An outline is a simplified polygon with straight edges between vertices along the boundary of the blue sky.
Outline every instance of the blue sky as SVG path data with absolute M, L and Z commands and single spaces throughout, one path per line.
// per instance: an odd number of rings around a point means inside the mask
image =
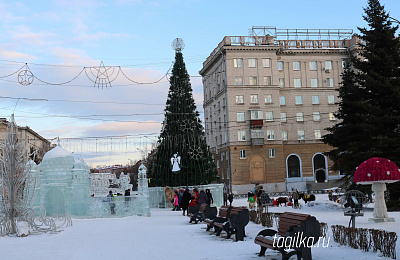
M 84 67 L 99 66 L 102 60 L 105 66 L 118 66 L 131 80 L 144 83 L 156 81 L 164 76 L 174 60 L 174 52 L 171 48 L 171 43 L 177 36 L 185 41 L 183 55 L 190 75 L 197 76 L 203 62 L 224 36 L 248 35 L 251 26 L 273 26 L 283 29 L 352 29 L 358 33 L 357 26 L 367 26 L 362 18 L 363 12 L 362 7 L 367 5 L 367 0 L 307 1 L 197 1 L 152 1 L 130 0 L 101 1 L 89 0 L 57 0 L 53 1 L 0 1 L 0 97 L 46 99 L 50 101 L 32 101 L 1 98 L 0 116 L 8 118 L 14 110 L 18 125 L 27 125 L 46 138 L 61 137 L 63 146 L 86 159 L 90 165 L 118 163 L 124 164 L 130 159 L 136 159 L 151 148 L 145 145 L 155 139 L 152 133 L 158 133 L 169 85 L 165 78 L 156 84 L 134 84 L 119 74 L 110 88 L 95 88 L 93 82 L 83 73 L 71 83 L 62 85 L 51 85 L 36 80 L 29 86 L 18 85 L 17 76 L 2 77 L 17 71 L 26 63 L 37 78 L 49 83 L 61 83 L 73 79 Z M 397 0 L 381 0 L 393 18 L 400 19 L 400 6 Z M 201 79 L 193 76 L 191 80 L 195 98 L 201 111 L 202 95 Z M 97 141 L 89 140 L 66 140 L 66 138 L 97 137 Z M 103 138 L 107 136 L 117 136 L 138 135 L 130 138 Z M 74 102 L 70 101 L 91 101 L 87 102 Z M 151 115 L 137 115 L 145 113 Z

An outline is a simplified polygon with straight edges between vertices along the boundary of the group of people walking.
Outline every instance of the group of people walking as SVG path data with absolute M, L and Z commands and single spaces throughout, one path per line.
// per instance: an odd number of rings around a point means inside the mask
M 175 189 L 173 192 L 174 197 L 173 202 L 174 207 L 173 210 L 182 210 L 183 212 L 183 216 L 184 214 L 185 216 L 189 206 L 194 206 L 197 204 L 201 205 L 205 203 L 206 204 L 210 205 L 215 202 L 209 188 L 205 190 L 204 189 L 200 189 L 200 193 L 197 187 L 195 187 L 192 191 L 191 193 L 189 189 L 190 188 L 182 189 L 184 188 L 179 189 Z

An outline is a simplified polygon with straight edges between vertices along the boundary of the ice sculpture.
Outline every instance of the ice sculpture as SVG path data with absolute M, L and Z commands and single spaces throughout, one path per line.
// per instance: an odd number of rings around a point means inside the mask
M 49 215 L 66 213 L 72 216 L 79 217 L 83 217 L 87 215 L 89 205 L 90 193 L 89 168 L 83 160 L 77 160 L 76 162 L 71 153 L 62 148 L 59 144 L 44 155 L 43 160 L 40 165 L 41 169 L 40 178 L 40 186 L 37 198 L 37 204 L 43 206 Z
M 146 175 L 147 169 L 142 163 L 138 170 L 138 211 L 137 215 L 142 216 L 150 216 L 150 207 L 149 194 L 148 183 L 148 179 Z

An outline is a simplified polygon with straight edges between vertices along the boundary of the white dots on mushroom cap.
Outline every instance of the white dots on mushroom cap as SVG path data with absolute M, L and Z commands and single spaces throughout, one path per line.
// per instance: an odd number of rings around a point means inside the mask
M 391 172 L 387 171 L 387 175 L 390 175 L 390 173 Z
M 371 174 L 369 173 L 366 175 L 369 177 L 371 177 Z

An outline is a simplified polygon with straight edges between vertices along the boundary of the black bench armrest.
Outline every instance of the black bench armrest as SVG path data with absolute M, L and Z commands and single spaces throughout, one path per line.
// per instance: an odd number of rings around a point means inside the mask
M 217 217 L 213 219 L 213 222 L 219 223 L 223 223 L 228 221 L 228 219 L 226 218 Z
M 259 236 L 273 236 L 278 233 L 277 232 L 276 230 L 269 229 L 265 229 L 261 231 L 256 235 Z

